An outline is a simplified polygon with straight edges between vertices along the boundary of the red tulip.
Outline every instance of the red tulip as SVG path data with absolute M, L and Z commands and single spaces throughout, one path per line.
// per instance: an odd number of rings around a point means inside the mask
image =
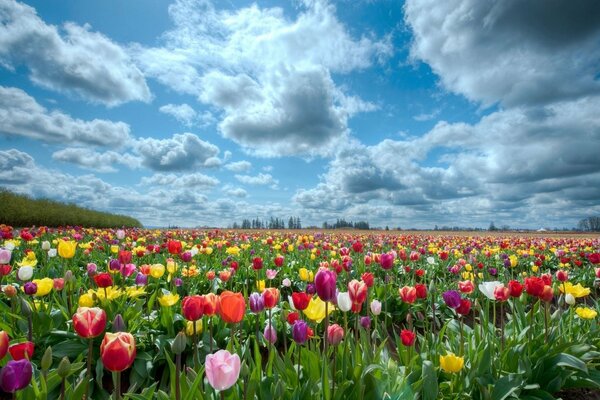
M 72 316 L 73 328 L 80 337 L 88 339 L 94 338 L 100 335 L 105 330 L 107 318 L 106 312 L 102 309 L 97 307 L 92 308 L 84 307 L 79 307 L 76 313 Z
M 259 270 L 263 268 L 263 262 L 262 258 L 258 257 L 255 257 L 252 261 L 252 266 L 254 270 Z
M 469 314 L 471 307 L 471 301 L 468 299 L 464 299 L 464 297 L 461 301 L 460 305 L 456 310 L 457 313 L 461 315 L 465 315 Z
M 413 346 L 415 342 L 416 338 L 416 334 L 412 331 L 411 330 L 403 329 L 401 332 L 401 340 L 403 345 L 408 347 L 409 346 Z
M 399 292 L 400 296 L 403 302 L 411 304 L 416 300 L 416 289 L 413 287 L 405 286 L 398 290 L 400 291 Z
M 263 291 L 262 295 L 264 303 L 266 309 L 271 309 L 276 306 L 279 300 L 279 296 L 280 294 L 278 289 L 276 288 L 267 288 Z
M 563 270 L 558 270 L 556 273 L 556 277 L 558 281 L 562 282 L 566 282 L 569 278 L 568 277 L 568 272 Z
M 374 283 L 374 276 L 373 274 L 369 272 L 366 272 L 361 275 L 361 280 L 364 281 L 368 288 L 369 288 L 373 287 Z
M 34 352 L 34 343 L 29 341 L 15 344 L 9 346 L 8 350 L 13 360 L 17 360 L 26 359 L 31 360 Z
M 333 324 L 328 326 L 327 333 L 327 339 L 329 344 L 334 346 L 339 344 L 343 338 L 344 336 L 344 329 L 340 326 L 337 324 Z
M 122 264 L 130 264 L 132 260 L 132 253 L 131 251 L 121 250 L 118 253 L 118 259 L 121 265 Z
M 360 241 L 356 241 L 352 243 L 352 248 L 354 252 L 358 253 L 362 253 L 363 249 L 363 246 L 361 242 Z
M 229 291 L 225 291 L 219 296 L 218 309 L 220 317 L 227 323 L 238 323 L 242 321 L 244 316 L 246 307 L 245 300 L 242 294 Z
M 177 254 L 181 253 L 182 249 L 182 245 L 180 241 L 174 240 L 169 240 L 167 243 L 167 248 L 169 253 L 172 254 Z
M 417 298 L 420 299 L 425 299 L 427 296 L 427 288 L 425 284 L 419 283 L 415 285 L 416 295 Z
M 355 279 L 348 282 L 348 292 L 351 300 L 354 304 L 361 305 L 366 299 L 368 288 L 365 282 L 359 281 Z
M 299 315 L 298 312 L 290 312 L 287 316 L 287 320 L 288 324 L 293 325 L 299 319 Z
M 107 332 L 101 344 L 100 350 L 101 358 L 105 368 L 112 372 L 120 372 L 130 367 L 133 363 L 137 353 L 135 339 L 129 332 L 117 332 L 115 333 Z
M 196 321 L 202 318 L 204 314 L 204 308 L 205 300 L 204 296 L 196 295 L 186 296 L 182 301 L 181 308 L 182 306 L 182 313 L 185 318 L 190 321 Z
M 109 287 L 113 285 L 113 281 L 111 276 L 110 274 L 105 272 L 106 273 L 101 273 L 94 276 L 94 280 L 96 284 L 99 288 L 104 288 Z
M 310 297 L 307 293 L 303 292 L 294 292 L 293 294 L 292 292 L 292 297 L 294 308 L 301 311 L 306 309 L 308 306 L 311 298 Z
M 548 285 L 544 286 L 542 293 L 539 297 L 540 297 L 540 299 L 546 302 L 550 302 L 553 298 L 554 295 L 552 287 Z
M 505 285 L 500 285 L 495 287 L 494 292 L 494 296 L 497 301 L 507 301 L 510 295 L 510 290 L 509 288 L 504 286 Z
M 2 360 L 8 351 L 9 343 L 9 339 L 8 334 L 4 331 L 0 331 L 0 361 Z
M 468 294 L 472 293 L 474 289 L 474 285 L 472 281 L 468 280 L 464 281 L 462 281 L 458 282 L 458 286 L 460 291 L 463 293 Z
M 522 293 L 523 289 L 523 285 L 519 282 L 515 280 L 512 280 L 508 282 L 508 286 L 511 298 L 512 297 L 520 297 Z
M 284 261 L 284 257 L 279 255 L 280 256 L 275 257 L 274 262 L 275 266 L 280 267 L 282 266 Z
M 525 278 L 525 284 L 524 286 L 527 293 L 532 296 L 538 297 L 541 295 L 544 290 L 544 286 L 545 286 L 544 282 L 541 278 L 537 277 L 528 277 L 530 278 Z

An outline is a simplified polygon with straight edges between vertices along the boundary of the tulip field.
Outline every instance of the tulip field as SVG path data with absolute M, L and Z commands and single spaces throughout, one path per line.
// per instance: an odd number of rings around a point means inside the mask
M 600 240 L 598 236 L 568 235 L 486 235 L 340 231 L 265 231 L 45 228 L 17 229 L 0 225 L 0 399 L 328 399 L 520 399 L 597 398 L 600 387 L 600 330 L 598 324 L 598 299 L 600 276 Z

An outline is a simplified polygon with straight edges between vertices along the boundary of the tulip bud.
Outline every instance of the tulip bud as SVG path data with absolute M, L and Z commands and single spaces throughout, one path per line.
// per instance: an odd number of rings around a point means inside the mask
M 362 327 L 366 329 L 370 327 L 371 321 L 370 317 L 368 316 L 362 316 L 360 319 L 360 323 Z
M 67 283 L 71 284 L 75 283 L 76 279 L 72 271 L 70 270 L 68 270 L 65 272 L 64 279 Z
M 40 365 L 43 372 L 47 372 L 50 368 L 52 364 L 52 349 L 51 347 L 47 347 L 41 360 L 41 361 Z
M 26 317 L 30 317 L 32 313 L 32 309 L 29 303 L 23 299 L 21 299 L 21 313 Z
M 51 246 L 50 242 L 48 241 L 43 241 L 41 246 L 42 250 L 46 251 L 50 250 Z
M 569 305 L 574 305 L 576 303 L 576 299 L 575 298 L 572 294 L 568 293 L 565 297 L 565 302 Z
M 63 379 L 64 379 L 68 376 L 69 376 L 71 368 L 71 364 L 67 356 L 63 357 L 57 368 L 56 372 L 59 377 Z
M 263 333 L 265 340 L 272 344 L 276 342 L 277 340 L 277 333 L 275 328 L 271 325 L 267 325 L 265 328 Z
M 4 294 L 9 298 L 16 296 L 17 292 L 16 288 L 15 287 L 11 285 L 7 285 L 4 289 Z
M 113 332 L 125 332 L 127 329 L 125 322 L 122 317 L 121 314 L 117 314 L 114 319 L 112 323 L 112 328 Z
M 25 294 L 30 295 L 34 295 L 37 291 L 37 284 L 33 282 L 26 282 L 23 289 L 24 289 Z
M 187 344 L 187 340 L 185 335 L 183 332 L 179 332 L 176 336 L 171 346 L 172 353 L 177 355 L 182 353 L 185 351 Z

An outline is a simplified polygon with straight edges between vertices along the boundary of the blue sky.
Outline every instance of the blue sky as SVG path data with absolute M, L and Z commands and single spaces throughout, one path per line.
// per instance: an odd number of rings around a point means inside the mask
M 487 227 L 490 222 L 517 227 L 572 227 L 583 217 L 600 213 L 600 119 L 596 110 L 600 104 L 600 11 L 594 2 L 537 2 L 456 0 L 446 1 L 235 1 L 0 1 L 0 185 L 36 197 L 47 197 L 137 217 L 146 225 L 226 226 L 243 218 L 300 216 L 305 226 L 342 218 L 368 221 L 378 226 L 431 228 L 435 225 Z

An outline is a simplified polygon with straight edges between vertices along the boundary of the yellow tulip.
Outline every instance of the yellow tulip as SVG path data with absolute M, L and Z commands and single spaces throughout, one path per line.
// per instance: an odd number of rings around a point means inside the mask
M 319 323 L 326 317 L 325 310 L 325 303 L 317 296 L 311 299 L 308 306 L 304 311 L 304 315 L 309 319 L 314 322 Z M 328 308 L 328 315 L 335 310 L 335 306 L 331 303 L 329 303 Z
M 579 298 L 584 297 L 590 294 L 590 288 L 586 288 L 584 287 L 580 284 L 574 285 L 570 282 L 566 282 L 562 285 L 559 285 L 559 289 L 561 293 L 564 293 L 573 295 L 575 298 Z
M 50 293 L 54 286 L 54 282 L 53 279 L 49 278 L 45 278 L 41 279 L 34 279 L 33 281 L 37 286 L 37 290 L 35 294 L 36 297 L 39 297 L 44 296 Z
M 29 266 L 34 268 L 37 264 L 37 259 L 34 252 L 30 251 L 32 252 L 27 253 L 26 257 L 24 257 L 20 262 L 16 262 L 19 267 Z
M 111 253 L 116 254 L 117 254 L 119 250 L 119 246 L 117 245 L 112 245 L 110 248 Z
M 186 326 L 186 334 L 189 336 L 193 336 L 194 332 L 193 325 L 193 321 L 187 321 Z M 196 320 L 196 333 L 197 335 L 202 334 L 203 330 L 202 320 L 198 320 L 197 322 Z
M 464 365 L 464 358 L 459 356 L 454 355 L 452 352 L 446 355 L 439 357 L 440 363 L 442 370 L 448 373 L 456 373 L 460 371 Z
M 518 263 L 518 259 L 516 255 L 515 256 L 514 254 L 509 256 L 510 264 L 511 267 L 516 267 Z
M 167 262 L 166 267 L 169 274 L 174 274 L 177 270 L 177 266 L 173 259 L 168 259 Z
M 62 258 L 69 259 L 74 257 L 76 251 L 77 245 L 78 244 L 74 241 L 67 241 L 61 240 L 58 244 L 58 249 L 57 247 L 58 255 Z
M 262 293 L 264 290 L 266 286 L 265 284 L 265 280 L 258 280 L 256 283 L 257 289 L 259 293 Z
M 161 306 L 168 307 L 175 305 L 178 301 L 179 299 L 179 295 L 177 294 L 173 294 L 169 292 L 166 292 L 158 299 Z
M 164 275 L 165 271 L 165 266 L 161 264 L 153 264 L 150 268 L 150 274 L 153 278 L 158 279 L 162 277 Z
M 587 307 L 577 307 L 575 311 L 580 318 L 585 319 L 592 319 L 596 317 L 597 315 L 597 311 Z
M 131 286 L 126 288 L 126 293 L 129 298 L 136 298 L 142 296 L 146 294 L 145 287 Z
M 92 295 L 88 293 L 85 293 L 79 297 L 78 304 L 81 307 L 93 307 L 94 305 L 94 300 Z
M 237 246 L 227 247 L 226 253 L 230 255 L 236 256 L 240 253 L 240 249 Z
M 102 300 L 106 299 L 110 300 L 114 300 L 120 297 L 124 293 L 119 289 L 114 287 L 114 286 L 110 286 L 112 287 L 102 288 L 97 290 L 93 290 L 93 289 L 88 290 L 88 293 L 93 294 L 98 298 Z

